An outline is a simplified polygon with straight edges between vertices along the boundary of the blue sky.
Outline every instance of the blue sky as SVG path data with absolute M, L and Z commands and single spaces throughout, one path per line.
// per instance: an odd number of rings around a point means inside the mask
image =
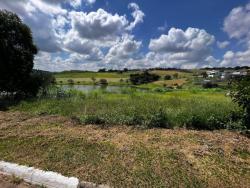
M 14 0 L 10 1 L 0 0 L 0 9 L 5 9 L 17 13 L 27 25 L 31 27 L 34 37 L 34 41 L 40 50 L 35 59 L 35 68 L 46 70 L 55 71 L 78 69 L 83 70 L 97 70 L 101 68 L 115 69 L 132 68 L 167 67 L 188 68 L 196 68 L 208 66 L 239 66 L 250 65 L 250 5 L 249 0 L 153 0 L 52 0 Z

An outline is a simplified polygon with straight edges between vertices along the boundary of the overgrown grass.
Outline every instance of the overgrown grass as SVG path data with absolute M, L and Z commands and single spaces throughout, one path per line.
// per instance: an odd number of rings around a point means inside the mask
M 17 110 L 26 111 L 37 114 L 57 114 L 76 118 L 84 124 L 122 125 L 130 125 L 148 128 L 153 127 L 171 128 L 178 127 L 183 127 L 201 129 L 206 129 L 210 130 L 228 128 L 242 128 L 240 120 L 241 109 L 231 101 L 230 97 L 226 97 L 224 93 L 215 91 L 211 92 L 203 91 L 176 91 L 164 93 L 148 92 L 140 92 L 132 90 L 128 91 L 125 89 L 119 94 L 110 93 L 102 91 L 94 91 L 87 94 L 72 90 L 62 97 L 48 97 L 22 102 L 17 106 L 12 109 Z

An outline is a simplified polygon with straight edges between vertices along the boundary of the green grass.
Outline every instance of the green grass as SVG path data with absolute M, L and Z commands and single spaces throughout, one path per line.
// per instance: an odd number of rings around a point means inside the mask
M 98 79 L 99 78 L 128 78 L 131 73 L 132 72 L 126 73 L 119 73 L 107 72 L 103 73 L 93 72 L 86 72 L 76 73 L 66 72 L 62 72 L 60 73 L 56 73 L 54 74 L 56 78 L 90 78 L 90 80 L 93 76 L 94 77 Z
M 68 80 L 71 79 L 73 80 L 75 84 L 82 85 L 93 85 L 94 83 L 92 79 L 93 78 L 95 78 L 97 83 L 100 79 L 105 79 L 108 81 L 109 85 L 128 85 L 131 83 L 126 83 L 126 80 L 128 80 L 130 75 L 138 72 L 133 71 L 129 71 L 129 72 L 120 73 L 114 72 L 101 72 L 103 73 L 95 72 L 66 72 L 54 73 L 55 79 L 56 77 L 57 84 L 68 84 Z M 159 87 L 164 87 L 164 85 L 171 86 L 176 83 L 182 85 L 186 83 L 186 80 L 192 78 L 192 73 L 183 72 L 177 71 L 172 71 L 156 70 L 154 71 L 148 71 L 151 73 L 157 74 L 161 76 L 161 77 L 160 81 L 139 86 L 140 87 L 153 89 Z M 169 75 L 173 76 L 176 73 L 178 73 L 178 79 L 171 80 L 167 81 L 164 81 L 163 79 L 165 75 Z M 122 78 L 123 82 L 119 82 Z
M 213 129 L 226 128 L 227 124 L 231 121 L 230 117 L 232 113 L 237 114 L 241 110 L 237 105 L 232 102 L 230 97 L 226 97 L 224 92 L 219 92 L 215 90 L 207 90 L 175 91 L 164 93 L 148 92 L 144 93 L 131 90 L 124 89 L 121 94 L 98 91 L 94 91 L 87 94 L 75 91 L 71 91 L 72 96 L 60 99 L 56 98 L 44 98 L 28 101 L 23 101 L 17 106 L 13 107 L 14 110 L 26 111 L 35 114 L 56 114 L 76 118 L 84 124 L 124 125 L 131 125 L 145 127 L 162 127 L 166 128 L 181 127 L 192 127 L 202 129 Z

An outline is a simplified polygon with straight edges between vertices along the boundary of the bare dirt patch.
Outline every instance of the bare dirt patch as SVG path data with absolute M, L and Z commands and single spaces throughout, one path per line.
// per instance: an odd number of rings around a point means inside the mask
M 3 188 L 38 188 L 38 186 L 32 185 L 23 181 L 23 180 L 16 178 L 18 177 L 8 176 L 4 175 L 0 173 L 0 187 Z

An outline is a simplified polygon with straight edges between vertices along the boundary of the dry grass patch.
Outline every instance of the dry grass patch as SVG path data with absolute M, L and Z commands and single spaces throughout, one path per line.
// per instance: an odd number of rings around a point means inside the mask
M 92 125 L 82 126 L 71 120 L 60 116 L 37 116 L 14 112 L 0 112 L 0 160 L 4 160 L 59 172 L 67 176 L 76 176 L 83 180 L 97 183 L 108 184 L 117 187 L 228 187 L 250 187 L 250 146 L 249 139 L 235 132 L 223 131 L 189 131 L 182 129 L 175 130 L 159 129 L 136 129 L 132 127 L 123 126 L 103 127 Z

